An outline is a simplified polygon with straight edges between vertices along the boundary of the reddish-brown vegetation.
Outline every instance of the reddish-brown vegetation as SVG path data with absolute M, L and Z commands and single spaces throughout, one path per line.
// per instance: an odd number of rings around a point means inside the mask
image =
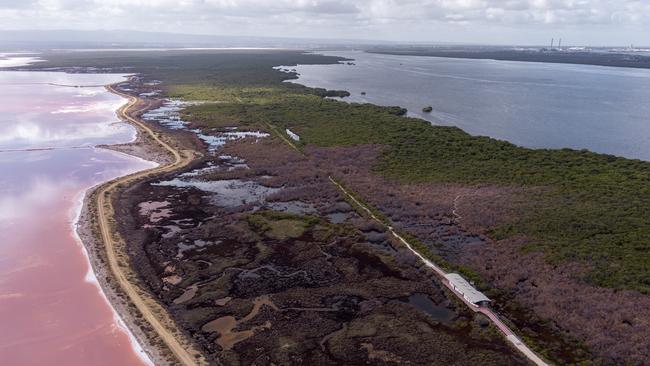
M 520 364 L 523 360 L 484 322 L 472 321 L 473 314 L 463 306 L 447 299 L 444 291 L 414 257 L 387 235 L 384 228 L 355 214 L 328 179 L 338 165 L 323 152 L 323 161 L 300 155 L 276 139 L 246 139 L 229 143 L 218 151 L 220 156 L 207 158 L 218 168 L 205 172 L 199 179 L 203 182 L 235 179 L 282 190 L 270 194 L 261 202 L 223 206 L 213 203 L 211 194 L 198 190 L 145 184 L 128 190 L 120 203 L 125 221 L 121 223 L 122 231 L 132 242 L 131 257 L 143 279 L 176 319 L 215 364 L 318 364 L 322 365 L 379 363 L 384 364 Z M 436 306 L 443 315 L 438 319 L 407 303 L 417 294 Z M 245 160 L 248 168 L 228 169 L 225 155 Z M 279 213 L 283 203 L 296 210 L 309 210 L 308 215 Z M 329 214 L 345 215 L 342 224 L 332 223 Z M 158 207 L 159 212 L 142 211 L 141 207 Z

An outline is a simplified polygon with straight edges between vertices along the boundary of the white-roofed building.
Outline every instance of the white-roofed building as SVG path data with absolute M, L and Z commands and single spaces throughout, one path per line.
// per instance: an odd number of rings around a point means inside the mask
M 453 289 L 458 292 L 469 302 L 477 306 L 483 305 L 491 301 L 490 299 L 486 297 L 483 293 L 479 291 L 475 288 L 466 280 L 458 274 L 454 273 L 450 273 L 445 275 L 446 278 Z
M 296 141 L 300 141 L 300 137 L 289 129 L 286 129 L 286 132 L 288 136 L 292 139 Z

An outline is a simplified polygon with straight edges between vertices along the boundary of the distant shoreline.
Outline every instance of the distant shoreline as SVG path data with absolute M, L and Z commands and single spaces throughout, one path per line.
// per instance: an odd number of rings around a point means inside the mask
M 364 51 L 368 53 L 402 56 L 415 56 L 449 58 L 494 60 L 501 61 L 531 62 L 565 64 L 582 65 L 644 69 L 650 69 L 650 56 L 621 53 L 570 52 L 560 51 L 540 51 L 518 50 L 494 50 L 472 49 L 456 49 L 446 48 L 442 49 L 430 48 L 415 48 L 384 48 L 368 49 Z

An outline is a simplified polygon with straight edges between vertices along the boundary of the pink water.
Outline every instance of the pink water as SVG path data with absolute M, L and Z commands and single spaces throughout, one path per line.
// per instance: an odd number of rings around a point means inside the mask
M 14 366 L 31 365 L 143 365 L 147 359 L 120 323 L 95 282 L 82 246 L 78 242 L 72 228 L 83 192 L 90 187 L 115 177 L 150 167 L 150 163 L 124 155 L 91 147 L 97 144 L 126 142 L 132 139 L 134 132 L 131 127 L 117 122 L 115 110 L 124 100 L 100 88 L 73 88 L 53 86 L 46 83 L 81 85 L 106 84 L 122 80 L 120 75 L 73 75 L 58 73 L 13 72 L 0 71 L 0 364 Z

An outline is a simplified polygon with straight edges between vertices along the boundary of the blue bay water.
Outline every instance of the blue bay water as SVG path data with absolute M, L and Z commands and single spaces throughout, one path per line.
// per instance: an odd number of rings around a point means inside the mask
M 349 90 L 353 96 L 344 99 L 350 102 L 366 102 L 382 105 L 398 105 L 409 109 L 409 115 L 426 119 L 437 125 L 456 126 L 473 135 L 488 136 L 532 148 L 561 148 L 588 149 L 596 152 L 646 160 L 650 160 L 650 70 L 579 65 L 535 63 L 371 54 L 354 51 L 326 52 L 326 54 L 353 58 L 355 65 L 300 65 L 296 68 L 301 76 L 295 82 L 309 86 Z M 431 113 L 421 112 L 426 105 L 434 107 Z

